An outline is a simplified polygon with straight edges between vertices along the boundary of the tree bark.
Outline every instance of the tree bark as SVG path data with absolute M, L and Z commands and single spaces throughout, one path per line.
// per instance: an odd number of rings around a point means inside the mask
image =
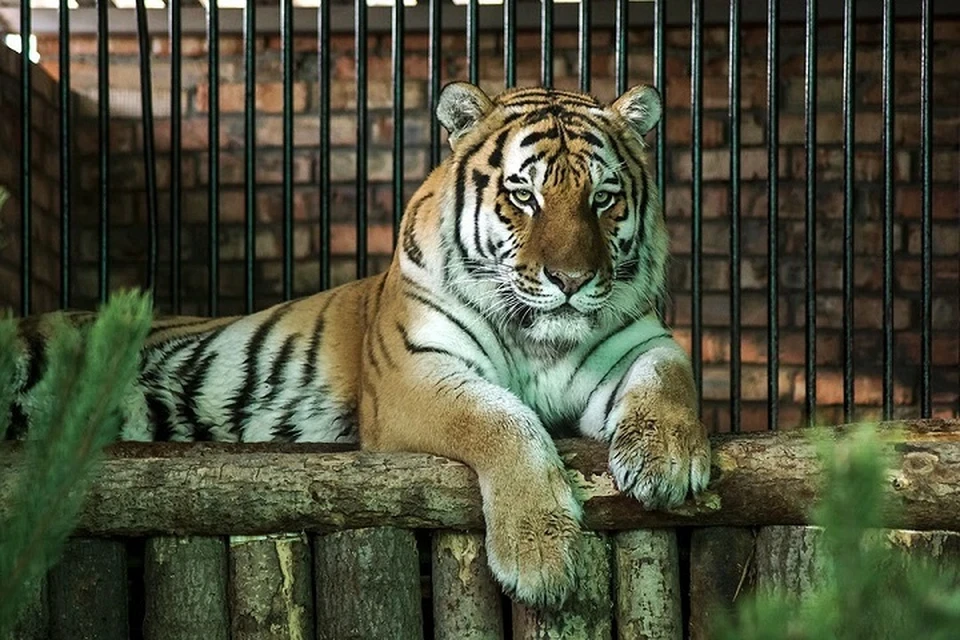
M 55 640 L 121 640 L 129 637 L 127 573 L 127 551 L 122 541 L 95 539 L 72 539 L 67 541 L 61 560 L 49 573 L 49 600 L 51 623 L 51 638 Z
M 229 591 L 231 618 L 232 640 L 304 640 L 313 637 L 314 627 L 313 609 L 312 562 L 309 540 L 299 533 L 286 535 L 246 537 L 234 536 L 229 539 L 229 556 L 230 576 Z
M 821 545 L 823 530 L 818 527 L 771 526 L 762 528 L 757 535 L 755 547 L 756 577 L 756 588 L 759 592 L 774 590 L 802 598 L 816 590 L 823 584 L 824 555 Z
M 504 636 L 501 600 L 501 591 L 490 572 L 487 562 L 483 535 L 478 533 L 439 531 L 434 534 L 432 544 L 432 563 L 434 631 L 434 640 L 502 640 Z
M 36 582 L 32 591 L 28 595 L 27 600 L 22 606 L 17 617 L 10 634 L 1 640 L 47 640 L 50 636 L 50 627 L 48 597 L 48 577 L 44 576 Z
M 145 640 L 229 640 L 230 628 L 227 594 L 228 569 L 226 544 L 222 539 L 205 537 L 157 537 L 147 541 L 144 568 L 145 601 L 146 611 L 143 628 Z
M 340 531 L 314 538 L 315 586 L 317 629 L 317 640 L 419 640 L 422 636 L 422 608 L 418 551 L 413 531 L 383 527 Z
M 641 530 L 619 533 L 614 536 L 614 555 L 613 560 L 618 640 L 666 640 L 683 638 L 678 550 L 675 530 L 660 529 L 656 530 Z
M 381 454 L 347 450 L 343 447 L 304 445 L 121 443 L 109 448 L 81 514 L 76 535 L 252 535 L 291 531 L 323 532 L 331 529 L 388 526 L 407 528 L 479 530 L 483 525 L 479 487 L 472 469 L 446 458 L 417 454 Z M 806 525 L 809 511 L 817 499 L 822 475 L 816 447 L 805 435 L 813 430 L 835 436 L 845 431 L 845 427 L 715 437 L 711 485 L 699 498 L 670 511 L 645 512 L 636 501 L 619 494 L 608 471 L 606 446 L 586 440 L 561 441 L 558 446 L 585 496 L 585 527 L 598 531 L 685 526 Z M 887 489 L 895 497 L 887 525 L 893 528 L 960 530 L 960 420 L 930 420 L 896 424 L 905 430 L 888 438 L 883 446 L 892 480 Z M 19 442 L 0 445 L 0 473 L 0 514 L 5 516 L 13 482 L 25 463 Z
M 751 589 L 753 569 L 754 534 L 749 528 L 720 527 L 694 529 L 690 543 L 690 611 L 689 630 L 691 640 L 707 640 L 713 637 L 714 615 L 719 612 L 731 613 L 735 609 L 737 599 L 742 597 Z

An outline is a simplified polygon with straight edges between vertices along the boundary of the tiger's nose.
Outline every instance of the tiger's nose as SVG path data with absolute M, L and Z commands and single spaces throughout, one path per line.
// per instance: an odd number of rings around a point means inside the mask
M 594 275 L 596 271 L 574 272 L 569 272 L 544 268 L 545 276 L 568 296 L 571 296 L 584 286 Z

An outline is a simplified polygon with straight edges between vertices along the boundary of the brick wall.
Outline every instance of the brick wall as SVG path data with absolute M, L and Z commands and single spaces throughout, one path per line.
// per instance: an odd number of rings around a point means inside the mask
M 31 288 L 34 310 L 41 311 L 56 309 L 59 304 L 60 279 L 59 204 L 59 165 L 58 156 L 59 134 L 57 82 L 43 69 L 35 66 L 31 71 L 32 130 L 32 255 Z M 0 312 L 7 309 L 20 311 L 21 212 L 20 157 L 21 152 L 20 103 L 21 56 L 0 43 L 0 187 L 12 194 L 0 211 Z
M 703 236 L 704 388 L 707 421 L 722 431 L 729 425 L 729 241 L 726 29 L 713 27 L 705 32 Z M 951 63 L 960 43 L 960 20 L 937 23 L 934 38 L 934 400 L 938 415 L 954 413 L 960 382 L 957 327 L 960 323 L 958 255 L 960 250 L 958 141 L 960 137 L 960 80 Z M 880 403 L 882 182 L 879 24 L 861 24 L 857 30 L 856 166 L 856 394 L 861 417 L 878 416 Z M 743 428 L 766 428 L 766 223 L 765 28 L 750 26 L 743 31 L 742 168 Z M 800 423 L 803 397 L 804 251 L 803 29 L 785 25 L 782 31 L 780 138 L 780 401 L 783 426 Z M 916 415 L 918 382 L 920 298 L 919 71 L 918 24 L 897 24 L 895 64 L 896 136 L 895 305 L 897 402 L 903 415 Z M 841 29 L 833 24 L 820 28 L 817 173 L 818 179 L 818 395 L 824 421 L 840 421 L 842 201 Z M 112 132 L 112 285 L 144 282 L 145 209 L 136 40 L 117 37 L 111 41 Z M 690 134 L 689 29 L 668 31 L 666 99 L 667 142 L 666 211 L 673 240 L 669 318 L 682 342 L 690 346 Z M 184 240 L 184 311 L 207 312 L 207 56 L 202 38 L 184 39 Z M 257 246 L 256 298 L 259 309 L 280 299 L 281 80 L 278 38 L 260 38 L 257 59 Z M 221 312 L 241 312 L 243 288 L 243 70 L 240 39 L 226 36 L 221 42 Z M 297 37 L 295 69 L 295 293 L 310 294 L 318 288 L 318 106 L 316 39 Z M 334 36 L 330 44 L 333 54 L 332 119 L 333 282 L 353 279 L 355 200 L 355 92 L 352 36 Z M 391 250 L 391 116 L 390 39 L 388 34 L 370 36 L 369 242 L 372 272 L 386 267 Z M 406 37 L 405 191 L 408 198 L 428 170 L 427 41 L 423 33 Z M 161 220 L 166 225 L 169 176 L 169 61 L 166 40 L 157 39 L 152 53 Z M 96 217 L 81 216 L 75 253 L 76 299 L 92 305 L 96 281 Z M 602 99 L 614 98 L 612 33 L 598 30 L 593 36 L 593 91 Z M 72 85 L 81 95 L 96 96 L 95 42 L 78 36 L 73 38 Z M 497 33 L 481 34 L 481 84 L 492 93 L 502 88 L 501 42 Z M 642 29 L 630 33 L 630 82 L 650 82 L 652 73 L 652 34 Z M 555 84 L 576 87 L 576 33 L 556 32 Z M 518 84 L 536 84 L 540 65 L 538 33 L 519 33 Z M 444 37 L 443 81 L 466 77 L 463 36 L 451 34 Z M 167 305 L 168 227 L 161 230 L 160 306 Z M 41 40 L 42 64 L 56 77 L 56 39 Z M 96 153 L 95 126 L 77 131 L 80 153 Z M 95 194 L 96 163 L 80 162 L 82 186 Z

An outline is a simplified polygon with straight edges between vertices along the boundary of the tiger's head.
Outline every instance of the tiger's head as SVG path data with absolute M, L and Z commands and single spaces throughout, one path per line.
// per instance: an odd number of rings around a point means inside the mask
M 467 302 L 521 334 L 526 341 L 561 348 L 580 342 L 591 332 L 604 331 L 652 311 L 663 290 L 668 240 L 658 192 L 648 170 L 644 137 L 661 117 L 659 92 L 648 86 L 633 87 L 608 106 L 583 93 L 538 88 L 511 90 L 491 98 L 473 84 L 458 82 L 447 85 L 439 96 L 437 116 L 449 134 L 452 153 L 447 166 L 443 206 L 447 281 Z

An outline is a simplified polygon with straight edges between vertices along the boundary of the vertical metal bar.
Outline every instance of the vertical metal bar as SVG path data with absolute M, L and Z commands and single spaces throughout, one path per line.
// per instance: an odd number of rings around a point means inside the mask
M 920 397 L 920 418 L 930 418 L 932 411 L 931 393 L 932 329 L 932 129 L 931 105 L 932 101 L 932 0 L 921 0 L 921 67 L 920 71 L 921 149 L 922 212 L 921 227 L 922 244 L 921 249 L 922 272 L 921 301 L 921 374 Z
M 511 88 L 516 85 L 516 0 L 504 0 L 503 26 L 504 30 L 504 70 L 505 88 Z
M 885 420 L 891 419 L 893 412 L 893 352 L 894 344 L 893 321 L 893 216 L 894 212 L 893 157 L 893 132 L 894 120 L 893 89 L 894 77 L 893 0 L 883 0 L 882 19 L 882 143 L 883 169 L 883 337 L 883 366 L 882 415 Z
M 98 26 L 97 37 L 98 85 L 98 126 L 99 204 L 99 299 L 101 303 L 106 302 L 109 292 L 109 233 L 110 205 L 109 201 L 110 187 L 110 150 L 109 145 L 110 119 L 108 25 L 108 0 L 97 0 Z
M 729 206 L 731 223 L 730 232 L 730 279 L 731 295 L 730 299 L 731 367 L 730 399 L 731 403 L 731 431 L 737 434 L 740 430 L 741 418 L 741 284 L 740 254 L 741 242 L 740 215 L 740 156 L 741 136 L 740 113 L 741 80 L 740 57 L 740 24 L 741 12 L 739 0 L 731 0 L 729 16 L 729 118 L 730 171 Z
M 292 0 L 280 0 L 281 24 L 281 63 L 283 76 L 282 151 L 283 178 L 282 185 L 282 226 L 283 246 L 282 295 L 284 300 L 290 300 L 293 296 L 293 128 L 293 11 Z
M 542 0 L 541 5 L 541 84 L 545 87 L 553 87 L 553 33 L 554 13 L 553 0 Z
M 220 77 L 219 66 L 219 8 L 217 2 L 209 2 L 207 14 L 208 78 L 209 105 L 208 136 L 209 153 L 208 158 L 208 212 L 209 258 L 208 275 L 209 303 L 210 315 L 216 317 L 219 313 L 219 210 L 220 206 L 219 191 L 219 153 L 220 125 L 219 121 L 220 101 L 219 81 Z
M 768 428 L 772 430 L 778 429 L 779 415 L 778 407 L 779 397 L 779 345 L 778 322 L 779 309 L 778 274 L 778 164 L 779 122 L 778 90 L 779 76 L 778 70 L 779 52 L 779 0 L 768 0 L 767 81 L 768 181 L 768 364 L 767 372 L 768 400 Z
M 616 92 L 618 96 L 623 94 L 626 90 L 627 86 L 627 29 L 629 16 L 628 15 L 628 0 L 617 0 L 616 4 L 615 21 L 615 76 Z
M 356 264 L 357 277 L 361 278 L 367 276 L 367 153 L 368 110 L 367 103 L 367 61 L 368 57 L 367 42 L 367 9 L 366 0 L 355 0 L 356 16 L 355 28 L 356 52 L 355 73 L 357 84 L 357 132 L 356 183 L 357 219 Z
M 654 83 L 661 96 L 661 100 L 665 103 L 667 87 L 665 38 L 666 26 L 665 16 L 667 0 L 654 0 Z M 665 194 L 666 158 L 666 109 L 662 109 L 661 118 L 657 125 L 656 158 L 657 187 L 661 197 Z
M 393 5 L 392 36 L 393 93 L 393 225 L 395 245 L 404 208 L 404 133 L 403 129 L 404 91 L 404 2 L 400 0 Z
M 429 14 L 428 34 L 429 42 L 429 72 L 428 93 L 430 132 L 430 167 L 436 167 L 440 161 L 440 138 L 441 134 L 439 121 L 435 115 L 440 91 L 441 60 L 440 51 L 442 29 L 441 16 L 441 0 L 429 0 L 428 10 Z
M 691 267 L 692 329 L 691 335 L 692 349 L 691 355 L 695 384 L 697 391 L 698 414 L 702 415 L 702 177 L 703 59 L 703 0 L 691 0 L 691 27 L 692 33 L 691 50 L 692 170 L 691 200 L 692 218 L 691 249 L 692 269 Z
M 65 309 L 70 308 L 71 296 L 70 261 L 71 263 L 70 242 L 72 196 L 71 143 L 72 138 L 71 121 L 70 64 L 69 58 L 70 48 L 70 24 L 68 0 L 59 0 L 59 66 L 60 70 L 59 87 L 60 110 L 59 114 L 60 140 L 60 219 L 61 223 L 60 250 L 60 308 Z
M 843 307 L 842 333 L 843 337 L 843 414 L 845 423 L 853 420 L 854 396 L 854 368 L 853 355 L 854 323 L 853 319 L 854 309 L 853 296 L 854 284 L 854 169 L 855 139 L 854 135 L 855 101 L 855 58 L 856 52 L 855 29 L 855 0 L 844 0 L 842 81 L 843 89 L 843 137 L 844 141 L 843 178 L 844 189 L 843 206 L 843 271 L 842 275 Z
M 182 15 L 180 2 L 171 2 L 169 6 L 171 67 L 171 116 L 171 147 L 170 208 L 171 278 L 170 282 L 171 307 L 176 316 L 181 313 L 181 246 L 182 200 L 181 172 L 182 156 Z
M 148 220 L 148 246 L 147 251 L 148 265 L 147 288 L 156 297 L 158 219 L 157 211 L 156 159 L 154 141 L 153 102 L 151 67 L 150 62 L 151 50 L 146 11 L 144 0 L 136 0 L 136 13 L 138 38 L 143 142 L 143 153 Z
M 817 65 L 817 0 L 807 0 L 805 30 L 805 162 L 806 180 L 805 203 L 805 260 L 806 282 L 805 321 L 805 411 L 807 423 L 812 424 L 816 417 L 816 275 L 816 161 L 817 139 L 816 135 Z
M 579 27 L 578 37 L 579 51 L 579 85 L 581 92 L 590 93 L 591 81 L 590 73 L 591 69 L 591 11 L 589 2 L 579 2 L 579 9 L 578 23 Z
M 32 30 L 31 21 L 31 7 L 27 0 L 21 0 L 20 7 L 21 67 L 21 109 L 20 113 L 21 143 L 21 171 L 20 180 L 21 216 L 21 316 L 28 316 L 32 310 L 31 288 L 32 282 L 32 240 L 31 236 L 32 226 L 32 142 L 31 111 L 32 85 L 31 81 L 32 63 L 30 57 L 31 48 L 30 43 Z
M 319 60 L 318 69 L 320 91 L 319 118 L 320 145 L 319 174 L 320 196 L 320 217 L 319 221 L 321 237 L 320 260 L 320 290 L 327 290 L 330 286 L 330 261 L 331 243 L 330 239 L 331 182 L 330 155 L 331 157 L 330 128 L 331 102 L 330 98 L 331 76 L 330 35 L 330 2 L 322 1 L 318 9 Z
M 473 84 L 477 84 L 479 80 L 479 47 L 478 24 L 479 20 L 478 9 L 478 0 L 469 0 L 467 7 L 466 25 L 468 68 L 469 82 Z
M 245 246 L 245 313 L 252 313 L 254 309 L 255 294 L 254 290 L 256 243 L 256 143 L 255 129 L 256 93 L 256 1 L 247 1 L 244 6 L 243 41 L 243 50 L 245 74 L 244 109 L 244 136 L 245 140 L 244 155 L 245 212 L 244 210 Z

